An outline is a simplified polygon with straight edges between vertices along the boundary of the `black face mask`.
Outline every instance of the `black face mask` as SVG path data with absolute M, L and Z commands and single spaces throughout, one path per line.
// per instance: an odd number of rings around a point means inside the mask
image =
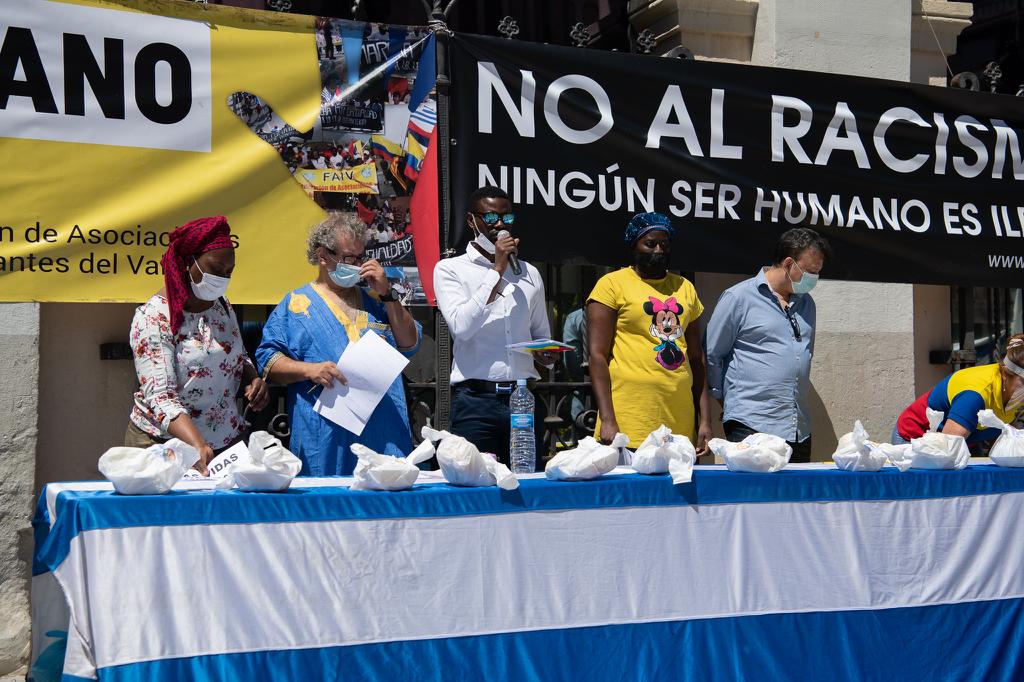
M 669 254 L 662 252 L 638 252 L 634 254 L 635 263 L 638 270 L 651 273 L 660 273 L 667 269 L 669 261 Z

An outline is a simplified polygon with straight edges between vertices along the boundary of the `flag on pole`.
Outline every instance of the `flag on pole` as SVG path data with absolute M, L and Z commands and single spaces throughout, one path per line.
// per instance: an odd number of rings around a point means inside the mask
M 440 257 L 440 238 L 438 221 L 439 213 L 439 192 L 436 142 L 437 134 L 435 130 L 429 137 L 421 172 L 410 201 L 411 227 L 415 257 L 425 295 L 430 305 L 436 305 L 436 299 L 433 283 L 433 271 Z
M 411 114 L 409 122 L 409 131 L 417 134 L 425 139 L 429 137 L 433 130 L 437 121 L 436 104 L 433 100 L 426 100 Z
M 404 157 L 405 151 L 402 146 L 379 134 L 373 134 L 370 139 L 371 149 L 374 153 L 391 163 L 394 159 Z
M 407 134 L 405 147 L 406 153 L 406 176 L 414 180 L 418 177 L 427 150 L 437 121 L 436 104 L 433 100 L 425 100 L 417 108 L 410 117 L 407 129 Z
M 357 214 L 362 221 L 368 225 L 372 224 L 375 219 L 377 214 L 376 211 L 365 206 L 361 201 L 357 199 L 356 204 Z
M 409 104 L 409 111 L 416 111 L 434 88 L 437 74 L 436 67 L 436 36 L 431 33 L 420 57 L 415 81 Z
M 413 132 L 410 131 L 407 136 L 406 143 L 406 165 L 404 173 L 409 178 L 416 181 L 420 173 L 424 159 L 429 148 L 429 138 L 422 143 Z

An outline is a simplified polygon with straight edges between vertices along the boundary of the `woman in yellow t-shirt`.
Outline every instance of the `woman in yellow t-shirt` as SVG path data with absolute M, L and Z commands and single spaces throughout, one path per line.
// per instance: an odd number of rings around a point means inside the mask
M 625 241 L 632 253 L 633 265 L 608 274 L 600 279 L 588 299 L 587 310 L 592 387 L 599 410 L 597 434 L 602 442 L 609 442 L 620 431 L 628 435 L 630 448 L 637 448 L 650 432 L 665 423 L 675 433 L 688 436 L 701 453 L 712 435 L 705 366 L 697 319 L 704 310 L 692 283 L 681 276 L 667 272 L 671 243 L 675 231 L 668 217 L 659 213 L 642 213 L 634 216 L 626 226 Z M 701 405 L 699 425 L 695 412 L 695 403 Z

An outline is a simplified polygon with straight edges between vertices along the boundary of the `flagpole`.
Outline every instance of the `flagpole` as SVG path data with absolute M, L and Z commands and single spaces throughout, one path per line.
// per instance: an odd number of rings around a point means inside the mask
M 450 75 L 448 71 L 448 42 L 452 33 L 446 23 L 446 18 L 457 2 L 453 0 L 442 10 L 443 0 L 434 0 L 429 23 L 436 40 L 436 60 L 437 120 L 438 132 L 436 141 L 438 156 L 439 195 L 438 199 L 440 238 L 440 256 L 444 258 L 453 255 L 450 243 L 451 198 L 450 175 L 450 146 L 453 142 L 450 133 L 449 117 L 450 113 L 449 102 Z M 452 341 L 450 332 L 439 310 L 435 308 L 436 350 L 436 361 L 437 373 L 434 417 L 439 428 L 446 429 L 450 426 L 451 401 L 450 378 L 452 359 Z

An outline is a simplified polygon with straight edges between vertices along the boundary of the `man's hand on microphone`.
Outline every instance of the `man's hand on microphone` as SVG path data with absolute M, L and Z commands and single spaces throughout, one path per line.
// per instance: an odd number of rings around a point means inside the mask
M 502 277 L 509 265 L 509 255 L 517 251 L 519 239 L 509 236 L 498 238 L 495 243 L 495 261 L 494 268 Z

